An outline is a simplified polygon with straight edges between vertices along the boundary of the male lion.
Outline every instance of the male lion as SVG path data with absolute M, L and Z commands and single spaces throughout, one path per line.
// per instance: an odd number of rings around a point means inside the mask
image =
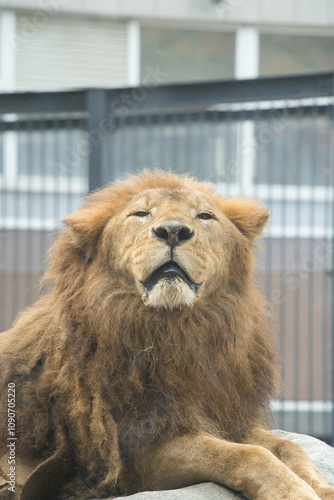
M 1 336 L 2 413 L 0 438 L 3 476 L 9 474 L 8 443 L 16 444 L 16 496 L 22 484 L 21 499 L 28 500 L 59 498 L 67 488 L 80 490 L 80 498 L 93 493 L 101 498 L 113 494 L 126 494 L 147 490 L 171 489 L 206 481 L 213 481 L 242 492 L 250 499 L 267 500 L 334 499 L 334 489 L 328 486 L 305 453 L 296 444 L 275 437 L 265 430 L 270 416 L 269 401 L 277 392 L 276 357 L 264 302 L 253 283 L 254 258 L 251 247 L 268 220 L 268 211 L 252 200 L 222 198 L 204 183 L 167 173 L 146 171 L 125 182 L 111 185 L 89 196 L 83 208 L 66 218 L 66 227 L 51 251 L 51 264 L 44 278 L 53 284 L 51 290 L 17 320 L 13 328 Z M 7 391 L 15 385 L 15 442 L 8 438 Z

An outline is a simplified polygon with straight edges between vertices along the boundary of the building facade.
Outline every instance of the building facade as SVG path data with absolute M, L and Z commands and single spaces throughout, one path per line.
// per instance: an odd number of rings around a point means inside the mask
M 303 73 L 332 70 L 334 65 L 334 3 L 330 0 L 283 0 L 278 4 L 269 0 L 147 0 L 117 0 L 97 0 L 90 2 L 79 0 L 0 0 L 0 91 L 64 90 L 86 87 L 122 87 L 130 85 L 222 79 Z

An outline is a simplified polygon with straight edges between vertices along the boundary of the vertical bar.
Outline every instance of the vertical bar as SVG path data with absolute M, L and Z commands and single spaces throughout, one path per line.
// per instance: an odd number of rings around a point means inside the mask
M 232 112 L 230 108 L 228 108 L 224 117 L 222 136 L 220 145 L 221 151 L 220 150 L 223 169 L 223 183 L 225 191 L 221 194 L 225 196 L 230 196 L 239 194 L 239 186 L 237 186 L 237 177 L 239 169 L 238 160 L 236 155 L 237 149 L 237 137 L 239 125 L 239 119 L 232 120 Z
M 197 122 L 196 126 L 198 139 L 197 144 L 198 151 L 197 160 L 198 163 L 196 167 L 196 177 L 200 180 L 209 180 L 209 171 L 208 173 L 209 164 L 207 156 L 208 147 L 207 145 L 208 141 L 207 134 L 207 128 L 205 118 L 205 112 L 199 111 L 197 118 Z
M 333 197 L 331 198 L 332 206 L 332 230 L 333 232 L 331 237 L 332 243 L 332 262 L 331 277 L 332 281 L 331 296 L 331 336 L 332 340 L 331 351 L 331 391 L 332 395 L 331 422 L 331 443 L 334 447 L 334 208 Z M 332 105 L 330 114 L 331 118 L 331 127 L 333 131 L 334 125 L 334 105 Z M 331 139 L 330 150 L 330 156 L 332 156 L 334 152 L 334 148 L 333 139 Z M 332 94 L 334 97 L 334 76 L 333 74 L 332 87 Z M 333 175 L 332 173 L 331 180 L 331 187 L 334 189 Z M 332 157 L 330 160 L 334 159 Z
M 141 35 L 140 22 L 132 20 L 127 23 L 127 55 L 128 53 L 127 62 L 127 85 L 132 86 L 140 86 L 140 75 L 141 71 L 140 64 L 141 56 L 140 58 L 141 39 Z
M 321 355 L 322 363 L 322 391 L 324 404 L 327 408 L 329 394 L 328 393 L 328 367 L 327 363 L 328 355 L 328 317 L 329 313 L 328 288 L 328 273 L 326 272 L 328 264 L 328 259 L 326 257 L 321 267 L 321 280 L 322 284 L 321 297 L 323 305 L 323 316 L 321 336 L 321 341 L 322 351 Z M 323 184 L 326 190 L 326 196 L 324 206 L 324 219 L 323 223 L 326 231 L 323 237 L 322 245 L 328 252 L 328 245 L 330 222 L 329 215 L 331 203 L 330 199 L 329 190 L 331 190 L 330 177 L 330 169 L 329 144 L 326 144 L 326 151 L 324 155 L 324 165 Z M 330 422 L 328 420 L 328 413 L 324 407 L 322 415 L 322 425 L 324 430 L 323 435 L 331 438 Z M 330 121 L 326 128 L 326 138 L 329 138 L 329 133 Z M 322 117 L 326 120 L 328 116 L 328 108 Z
M 330 273 L 331 283 L 330 287 L 331 293 L 330 304 L 331 302 L 331 333 L 330 331 L 331 339 L 331 405 L 332 403 L 331 412 L 331 421 L 329 425 L 331 426 L 331 445 L 334 446 L 334 206 L 333 193 L 330 196 L 331 211 L 332 221 L 332 234 L 328 236 L 331 242 L 332 256 L 331 269 Z M 330 133 L 329 137 L 328 152 L 329 150 L 328 159 L 328 164 L 329 168 L 333 163 L 334 155 L 334 147 L 333 134 Z M 334 109 L 333 100 L 331 100 L 331 104 L 328 109 L 328 115 L 330 123 L 329 128 L 331 132 L 334 130 Z M 330 168 L 329 173 L 330 176 L 328 184 L 333 191 L 334 188 L 334 178 L 332 168 Z M 332 74 L 332 98 L 334 95 L 334 74 Z
M 326 230 L 324 235 L 322 244 L 325 251 L 325 257 L 321 266 L 321 277 L 322 285 L 321 298 L 323 306 L 323 316 L 321 336 L 321 341 L 322 351 L 321 355 L 322 363 L 322 391 L 324 406 L 322 414 L 322 419 L 323 435 L 328 439 L 332 439 L 330 416 L 327 409 L 329 401 L 328 367 L 329 366 L 327 362 L 328 358 L 330 344 L 328 332 L 330 309 L 330 293 L 328 293 L 328 285 L 330 277 L 328 270 L 328 261 L 327 254 L 331 240 L 330 214 L 331 204 L 330 191 L 332 190 L 331 183 L 330 167 L 331 163 L 330 154 L 330 129 L 331 125 L 330 114 L 330 105 L 321 117 L 325 120 L 326 126 L 326 137 L 327 141 L 326 148 L 323 159 L 323 170 L 321 178 L 323 179 L 321 183 L 325 186 L 326 192 L 324 207 L 324 219 L 323 223 Z M 320 143 L 318 140 L 318 149 L 320 149 Z
M 100 187 L 102 187 L 106 179 L 104 164 L 104 143 L 106 131 L 107 105 L 107 92 L 103 89 L 89 89 L 86 93 L 87 128 L 87 143 L 86 145 L 88 157 L 88 175 L 89 179 L 88 184 L 90 192 Z
M 334 447 L 334 204 L 332 198 L 332 231 L 333 229 L 332 238 L 332 258 L 331 281 L 332 279 L 331 288 L 331 339 L 332 339 L 331 346 L 331 390 L 332 398 L 331 396 L 332 401 L 331 416 L 331 443 Z
M 256 28 L 248 27 L 241 27 L 236 30 L 235 53 L 235 77 L 238 79 L 257 78 L 259 73 L 259 32 Z
M 172 129 L 172 137 L 171 156 L 171 160 L 170 165 L 173 170 L 178 170 L 180 173 L 179 154 L 180 149 L 179 144 L 179 129 L 177 113 L 176 111 L 170 115 L 171 122 L 170 120 L 170 125 Z M 194 170 L 194 164 L 191 163 L 192 173 L 194 173 L 193 168 Z M 181 172 L 183 172 L 183 166 L 181 166 Z
M 291 153 L 290 148 L 286 148 L 280 155 L 278 151 L 277 143 L 274 139 L 271 151 L 272 156 L 270 159 L 273 165 L 277 164 L 277 169 L 279 173 L 277 179 L 278 184 L 281 186 L 282 192 L 277 210 L 279 214 L 279 232 L 277 240 L 278 262 L 278 275 L 277 280 L 280 297 L 278 301 L 277 314 L 279 327 L 280 343 L 280 351 L 283 362 L 284 370 L 284 375 L 286 375 L 287 382 L 290 386 L 290 373 L 291 363 L 288 357 L 288 351 L 289 339 L 287 333 L 287 296 L 288 292 L 286 279 L 287 279 L 288 264 L 287 259 L 287 250 L 289 242 L 288 220 L 289 222 L 288 209 L 287 187 L 289 184 L 287 165 L 291 164 Z M 287 430 L 289 423 L 289 417 L 287 412 L 282 412 L 282 418 L 283 428 Z M 284 402 L 290 395 L 284 394 Z M 278 143 L 282 146 L 282 140 Z
M 27 172 L 24 174 L 27 176 L 26 195 L 26 211 L 27 223 L 25 229 L 25 240 L 24 249 L 26 253 L 23 261 L 24 275 L 24 289 L 25 293 L 24 306 L 25 308 L 33 302 L 32 295 L 33 286 L 32 281 L 33 274 L 32 255 L 36 255 L 35 241 L 35 234 L 37 234 L 38 230 L 35 232 L 32 226 L 34 215 L 34 196 L 38 197 L 38 190 L 32 189 L 32 183 L 29 183 L 28 179 L 29 172 L 28 165 L 32 165 L 32 179 L 36 178 L 38 169 L 36 163 L 34 141 L 34 131 L 33 124 L 29 118 L 24 131 L 26 135 L 26 150 Z
M 192 160 L 192 136 L 193 132 L 192 119 L 191 114 L 189 110 L 186 110 L 185 113 L 184 125 L 185 129 L 185 142 L 184 140 L 185 148 L 184 165 L 193 165 Z
M 314 380 L 315 372 L 315 367 L 314 340 L 314 298 L 315 274 L 316 270 L 311 267 L 308 272 L 309 285 L 308 296 L 308 330 L 307 334 L 308 340 L 308 397 L 309 403 L 308 424 L 309 434 L 314 436 L 315 426 L 315 414 L 313 405 L 315 388 Z M 317 150 L 318 145 L 316 132 L 318 125 L 317 120 L 318 116 L 318 112 L 315 104 L 313 104 L 308 131 L 309 129 L 309 136 L 314 137 L 315 143 L 309 145 L 310 149 L 309 156 L 311 160 L 310 185 L 315 189 L 317 184 L 316 180 Z M 314 232 L 316 224 L 315 215 L 316 205 L 314 197 L 311 196 L 310 203 L 310 218 L 309 222 L 311 231 L 310 232 L 308 244 L 308 252 L 310 260 L 314 255 L 314 251 L 316 236 Z
M 210 150 L 211 162 L 212 182 L 217 184 L 222 182 L 222 164 L 217 161 L 217 154 L 219 150 L 217 148 L 217 143 L 218 131 L 220 130 L 219 115 L 216 110 L 212 112 L 210 124 L 211 131 Z M 184 127 L 185 123 L 186 115 L 184 115 Z M 186 151 L 186 137 L 185 140 L 185 149 Z
M 302 224 L 302 199 L 300 195 L 302 183 L 302 173 L 300 168 L 296 168 L 296 182 L 297 188 L 296 211 L 295 217 L 296 223 L 296 232 L 293 246 L 294 262 L 295 269 L 291 270 L 296 273 L 295 278 L 298 282 L 294 294 L 295 299 L 294 306 L 294 324 L 293 328 L 294 334 L 294 349 L 295 367 L 293 377 L 293 400 L 296 401 L 296 410 L 293 416 L 293 430 L 298 432 L 300 421 L 300 412 L 298 412 L 299 389 L 300 369 L 301 358 L 300 353 L 301 331 L 301 326 L 302 300 L 300 288 L 300 271 L 299 267 L 302 260 L 302 235 L 298 230 Z M 298 164 L 298 157 L 302 149 L 305 139 L 303 131 L 303 123 L 304 109 L 302 103 L 300 103 L 297 114 L 295 118 L 295 122 L 297 126 L 296 132 L 297 136 L 296 145 L 296 149 L 294 158 L 295 164 Z
M 267 197 L 265 201 L 266 205 L 270 210 L 270 217 L 269 221 L 268 232 L 266 236 L 263 240 L 264 250 L 264 285 L 265 293 L 269 306 L 272 319 L 276 313 L 274 290 L 274 285 L 276 280 L 274 275 L 275 271 L 274 259 L 275 251 L 278 245 L 278 238 L 275 238 L 272 230 L 274 222 L 273 221 L 274 216 L 273 211 L 274 206 L 273 187 L 275 183 L 275 174 L 274 169 L 266 159 L 264 148 L 259 148 L 256 159 L 258 166 L 262 171 L 262 177 L 261 182 L 258 178 L 258 182 L 268 186 L 268 190 Z M 278 395 L 279 400 L 278 410 L 275 419 L 279 428 L 284 430 L 284 418 L 283 395 L 282 389 Z M 281 366 L 280 373 L 283 381 L 283 365 L 284 361 L 281 352 L 281 334 L 278 323 L 276 323 L 276 333 L 275 338 L 276 346 L 279 352 Z M 266 124 L 265 117 L 260 109 L 257 110 L 256 134 L 257 138 Z
M 162 110 L 161 110 L 158 116 L 158 136 L 157 140 L 158 148 L 157 148 L 161 163 L 163 168 L 167 168 L 166 167 L 168 163 L 166 157 L 166 140 L 164 140 L 164 139 L 166 132 L 166 126 L 165 115 L 164 115 Z
M 130 172 L 138 173 L 142 164 L 142 159 L 140 156 L 140 148 L 141 142 L 139 134 L 141 129 L 140 127 L 140 123 L 136 114 L 131 115 L 130 123 L 131 123 L 130 127 L 132 139 L 130 141 L 134 156 L 132 165 L 130 165 Z M 124 169 L 122 173 L 124 176 Z
M 18 127 L 17 131 L 18 137 L 18 177 L 17 179 L 19 188 L 16 192 L 15 222 L 17 238 L 17 259 L 15 263 L 17 272 L 15 281 L 16 287 L 15 293 L 16 299 L 16 304 L 15 317 L 26 305 L 27 273 L 25 262 L 25 256 L 27 252 L 28 210 L 27 196 L 29 187 L 27 180 L 24 176 L 25 170 L 30 160 L 27 139 L 27 126 L 18 121 Z
M 51 140 L 52 148 L 49 153 L 52 159 L 53 165 L 60 165 L 61 155 L 61 144 L 59 134 L 59 115 L 55 114 L 52 120 L 52 136 Z M 61 188 L 61 184 L 62 180 L 59 174 L 57 177 L 53 176 L 53 213 L 52 215 L 53 221 L 59 220 L 61 212 L 61 195 L 62 197 Z
M 125 155 L 125 150 L 124 137 L 127 132 L 122 120 L 119 117 L 115 122 L 115 128 L 108 146 L 108 164 L 112 164 L 112 175 L 114 179 L 118 178 L 120 175 L 120 167 L 122 163 L 121 158 L 123 159 L 123 164 L 126 168 L 129 163 L 129 159 Z
M 51 245 L 51 238 L 48 238 L 51 232 L 47 225 L 47 221 L 49 217 L 49 208 L 50 200 L 46 190 L 41 192 L 39 206 L 39 213 L 41 228 L 40 247 L 37 266 L 36 264 L 36 273 L 40 280 L 40 276 L 45 272 L 45 266 L 43 257 Z M 41 118 L 39 124 L 39 170 L 38 174 L 42 179 L 45 172 L 45 167 L 47 163 L 49 152 L 47 144 L 47 134 L 43 118 Z M 56 168 L 53 167 L 52 176 L 56 176 Z
M 331 396 L 330 391 L 331 387 L 331 383 L 329 375 L 330 365 L 328 361 L 331 355 L 330 348 L 331 342 L 330 338 L 331 304 L 331 285 L 332 275 L 329 268 L 330 264 L 328 260 L 327 253 L 329 254 L 332 242 L 331 229 L 331 217 L 332 197 L 331 193 L 333 189 L 332 182 L 331 166 L 332 162 L 331 155 L 331 130 L 333 122 L 332 119 L 332 106 L 328 104 L 324 117 L 327 123 L 326 132 L 327 141 L 326 148 L 326 157 L 324 163 L 324 184 L 328 190 L 326 198 L 326 204 L 324 225 L 326 228 L 326 234 L 324 237 L 324 246 L 326 250 L 326 255 L 322 271 L 322 296 L 324 304 L 324 318 L 322 332 L 322 352 L 323 374 L 323 388 L 324 400 L 328 406 L 329 400 Z M 331 422 L 331 414 L 326 409 L 323 413 L 324 427 L 324 435 L 329 438 L 332 445 L 334 445 L 334 426 L 332 433 Z

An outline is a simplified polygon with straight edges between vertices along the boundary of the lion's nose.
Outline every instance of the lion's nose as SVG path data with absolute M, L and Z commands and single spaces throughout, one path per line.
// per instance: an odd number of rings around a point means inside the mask
M 165 241 L 169 246 L 173 247 L 186 241 L 190 240 L 194 235 L 194 231 L 189 228 L 189 227 L 181 225 L 169 225 L 167 226 L 159 226 L 155 228 L 152 228 L 152 232 L 153 236 L 159 239 Z

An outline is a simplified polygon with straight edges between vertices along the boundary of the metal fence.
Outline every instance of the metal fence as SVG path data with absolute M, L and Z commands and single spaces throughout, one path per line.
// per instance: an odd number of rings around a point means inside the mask
M 334 73 L 310 76 L 119 89 L 94 89 L 75 92 L 6 94 L 0 95 L 0 330 L 8 328 L 18 311 L 35 301 L 39 293 L 39 278 L 45 266 L 45 254 L 63 217 L 77 208 L 86 193 L 110 180 L 119 180 L 125 173 L 156 166 L 180 172 L 190 172 L 200 179 L 209 180 L 225 196 L 255 196 L 271 209 L 271 222 L 262 243 L 263 251 L 258 252 L 258 281 L 274 314 L 279 348 L 282 356 L 285 388 L 283 400 L 273 402 L 278 427 L 307 433 L 334 442 L 333 333 L 333 241 Z

